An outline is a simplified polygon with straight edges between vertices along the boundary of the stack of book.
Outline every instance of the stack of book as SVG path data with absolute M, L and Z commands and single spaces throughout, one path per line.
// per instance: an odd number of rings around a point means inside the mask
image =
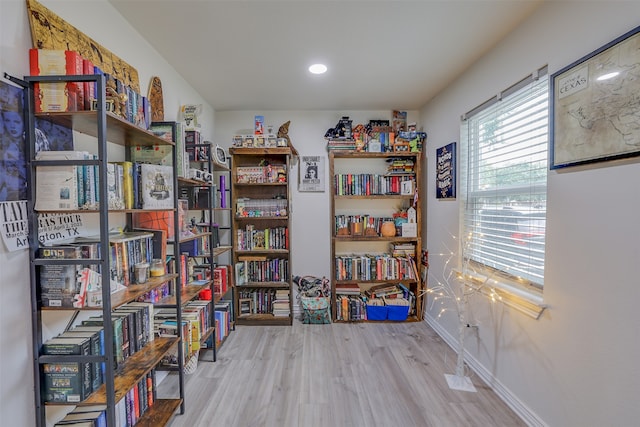
M 328 151 L 337 150 L 342 150 L 347 151 L 356 149 L 356 145 L 355 140 L 351 139 L 332 139 L 328 141 L 327 146 Z
M 345 295 L 360 295 L 361 290 L 360 289 L 359 285 L 357 283 L 353 282 L 354 283 L 337 283 L 335 287 L 335 290 L 336 294 Z
M 273 315 L 277 317 L 286 317 L 290 316 L 290 315 L 289 289 L 276 289 L 275 299 L 273 303 Z

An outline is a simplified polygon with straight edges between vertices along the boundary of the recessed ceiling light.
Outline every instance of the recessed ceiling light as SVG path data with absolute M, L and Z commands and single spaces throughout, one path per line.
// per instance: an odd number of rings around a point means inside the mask
M 327 70 L 327 66 L 323 64 L 313 64 L 308 68 L 311 73 L 316 74 L 322 74 L 326 72 Z

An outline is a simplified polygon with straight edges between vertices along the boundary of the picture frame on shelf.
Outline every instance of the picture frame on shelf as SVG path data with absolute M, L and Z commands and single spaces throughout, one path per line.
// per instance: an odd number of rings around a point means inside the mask
M 177 134 L 176 122 L 152 122 L 150 126 L 149 131 L 158 137 L 165 140 L 169 142 L 176 142 L 176 132 Z
M 214 147 L 212 159 L 214 163 L 220 166 L 228 167 L 228 155 L 225 149 L 219 145 L 216 144 L 215 149 Z
M 252 300 L 247 298 L 245 300 L 244 298 L 238 300 L 239 308 L 239 314 L 240 316 L 249 315 L 252 313 Z
M 640 70 L 640 26 L 639 26 L 581 58 L 550 76 L 551 83 L 550 154 L 550 169 L 554 169 L 631 157 L 640 155 L 640 128 L 637 123 L 640 118 L 640 106 L 637 101 L 637 94 L 640 90 L 640 81 L 636 78 Z

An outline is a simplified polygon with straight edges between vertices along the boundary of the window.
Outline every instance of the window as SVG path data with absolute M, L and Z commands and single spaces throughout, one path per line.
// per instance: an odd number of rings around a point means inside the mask
M 463 116 L 461 132 L 461 222 L 461 235 L 468 236 L 463 251 L 464 260 L 488 277 L 496 278 L 496 281 L 530 289 L 542 290 L 544 282 L 547 160 L 548 146 L 548 97 L 549 91 L 547 70 L 545 66 L 533 75 L 525 79 Z

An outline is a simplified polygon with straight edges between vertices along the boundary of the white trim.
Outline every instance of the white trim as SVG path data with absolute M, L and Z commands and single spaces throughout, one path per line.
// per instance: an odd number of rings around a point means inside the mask
M 515 395 L 503 384 L 486 368 L 466 350 L 464 360 L 473 371 L 492 390 L 530 427 L 548 427 L 548 425 L 541 419 L 523 402 Z M 457 339 L 450 334 L 436 319 L 426 313 L 424 317 L 424 322 L 434 330 L 455 352 L 458 346 Z

